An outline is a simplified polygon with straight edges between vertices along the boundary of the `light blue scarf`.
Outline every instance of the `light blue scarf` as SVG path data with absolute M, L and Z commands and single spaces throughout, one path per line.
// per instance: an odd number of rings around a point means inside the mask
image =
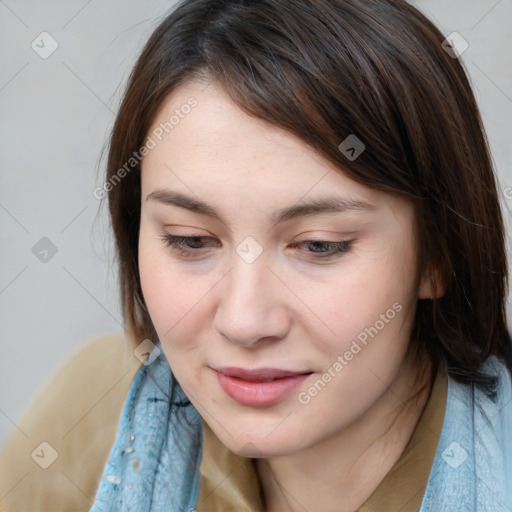
M 202 452 L 202 435 L 201 418 L 171 374 L 170 368 L 161 348 L 152 349 L 160 354 L 153 360 L 152 353 L 147 359 L 151 364 L 141 366 L 133 380 L 124 404 L 115 441 L 102 475 L 91 512 L 192 512 L 197 501 L 199 488 L 199 468 Z M 194 441 L 194 435 L 199 437 Z M 186 419 L 191 426 L 187 426 Z
M 472 385 L 463 385 L 449 378 L 445 418 L 436 454 L 420 512 L 512 512 L 512 378 L 506 367 L 496 357 L 490 357 L 482 367 L 482 372 L 499 377 L 496 400 L 492 400 Z
M 195 512 L 199 491 L 199 467 L 201 459 L 202 437 L 201 418 L 171 374 L 167 361 L 162 352 L 151 364 L 141 367 L 133 380 L 122 411 L 117 437 L 104 470 L 91 512 Z M 512 378 L 503 364 L 493 357 L 485 363 L 483 370 L 499 377 L 496 402 L 472 386 L 459 384 L 449 377 L 446 414 L 436 454 L 420 512 L 512 512 Z M 186 428 L 177 419 L 177 414 L 185 414 L 193 428 Z

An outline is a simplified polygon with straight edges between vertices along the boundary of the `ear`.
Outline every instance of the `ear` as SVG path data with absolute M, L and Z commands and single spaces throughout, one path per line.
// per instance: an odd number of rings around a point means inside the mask
M 418 296 L 419 299 L 433 299 L 443 297 L 446 291 L 446 276 L 443 270 L 436 266 L 428 272 L 425 272 L 420 281 Z

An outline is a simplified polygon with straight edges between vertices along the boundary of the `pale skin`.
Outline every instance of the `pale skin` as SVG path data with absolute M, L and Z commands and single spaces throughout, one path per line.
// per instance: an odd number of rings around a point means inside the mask
M 358 184 L 293 135 L 244 113 L 215 84 L 195 81 L 183 84 L 166 99 L 155 117 L 148 135 L 193 96 L 198 103 L 143 159 L 141 177 L 141 219 L 139 245 L 139 267 L 144 298 L 173 373 L 200 414 L 227 448 L 241 455 L 258 457 L 257 469 L 264 492 L 266 512 L 352 512 L 362 505 L 400 457 L 428 400 L 431 387 L 430 371 L 421 371 L 408 352 L 417 300 L 434 296 L 430 276 L 418 276 L 413 211 L 408 202 Z M 223 391 L 212 367 L 233 366 L 248 369 L 267 367 L 312 373 L 299 388 L 277 404 L 263 407 L 242 406 Z M 366 328 L 372 327 L 393 304 L 400 304 L 400 311 L 306 405 L 298 400 L 299 393 L 307 391 Z M 276 223 L 271 218 L 277 211 L 317 199 L 335 196 L 365 206 L 295 217 Z M 210 205 L 220 215 L 220 219 L 147 196 L 157 191 L 177 192 Z M 249 264 L 235 249 L 251 235 L 263 252 Z M 204 237 L 180 246 L 185 253 L 164 243 L 167 234 L 185 237 Z M 333 244 L 311 245 L 311 241 L 338 242 L 343 251 L 324 258 L 318 252 L 333 253 Z

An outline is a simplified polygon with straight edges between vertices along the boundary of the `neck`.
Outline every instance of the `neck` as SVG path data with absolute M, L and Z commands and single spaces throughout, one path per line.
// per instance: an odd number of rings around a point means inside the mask
M 431 362 L 424 356 L 419 363 L 415 358 L 415 354 L 409 353 L 402 364 L 392 384 L 368 410 L 348 427 L 323 441 L 293 454 L 269 459 L 257 459 L 256 466 L 263 490 L 266 512 L 300 512 L 307 511 L 338 512 L 353 512 L 363 505 L 398 460 L 406 447 L 427 404 L 433 382 Z

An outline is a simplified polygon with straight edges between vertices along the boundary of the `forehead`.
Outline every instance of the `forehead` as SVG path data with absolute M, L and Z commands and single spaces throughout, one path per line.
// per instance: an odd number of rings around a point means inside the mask
M 167 96 L 154 118 L 147 136 L 163 131 L 157 146 L 145 160 L 151 161 L 165 153 L 175 152 L 178 156 L 182 154 L 189 158 L 204 156 L 225 158 L 245 155 L 247 159 L 257 156 L 254 164 L 270 153 L 284 155 L 289 157 L 318 159 L 318 155 L 303 141 L 291 133 L 263 120 L 249 115 L 235 105 L 224 90 L 216 82 L 194 81 L 184 83 Z M 187 107 L 190 103 L 195 104 L 193 108 Z M 253 155 L 252 151 L 257 151 L 257 155 Z
M 328 193 L 342 194 L 356 201 L 366 201 L 378 207 L 396 199 L 384 193 L 362 185 L 337 168 L 295 135 L 261 119 L 250 116 L 233 103 L 224 90 L 215 83 L 203 81 L 189 81 L 177 88 L 165 99 L 154 118 L 147 135 L 155 140 L 156 146 L 142 159 L 142 177 L 143 187 L 150 188 L 167 186 L 204 197 L 222 191 L 224 197 L 229 197 L 236 202 L 236 198 L 250 195 L 257 200 L 278 196 L 297 201 L 306 196 L 310 198 Z

